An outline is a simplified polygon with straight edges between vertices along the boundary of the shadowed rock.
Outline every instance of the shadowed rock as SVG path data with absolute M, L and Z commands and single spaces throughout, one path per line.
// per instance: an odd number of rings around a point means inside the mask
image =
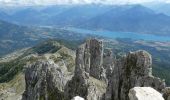
M 166 87 L 163 91 L 163 96 L 165 100 L 170 100 L 170 87 Z

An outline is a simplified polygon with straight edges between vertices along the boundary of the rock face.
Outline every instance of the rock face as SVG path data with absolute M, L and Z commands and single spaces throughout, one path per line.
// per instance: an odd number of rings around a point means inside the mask
M 166 87 L 163 91 L 163 96 L 165 99 L 166 100 L 170 100 L 170 87 Z
M 46 61 L 40 61 L 33 64 L 28 67 L 25 77 L 26 81 L 26 90 L 23 96 L 23 100 L 35 100 L 39 99 L 44 100 L 72 100 L 75 96 L 79 96 L 87 100 L 129 100 L 128 94 L 130 89 L 136 87 L 151 87 L 160 92 L 165 88 L 165 82 L 158 78 L 152 76 L 152 59 L 150 54 L 145 51 L 139 50 L 141 51 L 131 52 L 128 55 L 116 60 L 113 57 L 111 49 L 103 49 L 103 42 L 95 39 L 90 39 L 84 44 L 79 47 L 76 52 L 75 69 L 73 77 L 68 77 L 67 68 L 62 67 L 57 65 L 52 62 Z M 169 98 L 169 94 L 165 94 L 165 97 Z
M 27 70 L 25 74 L 26 86 L 26 90 L 23 95 L 23 100 L 63 100 L 64 96 L 64 87 L 68 79 L 65 76 L 62 69 L 53 62 L 49 61 L 39 61 L 31 65 L 29 65 Z
M 129 100 L 164 100 L 164 99 L 161 94 L 157 91 L 150 87 L 135 87 L 131 89 L 130 88 L 129 95 Z
M 84 44 L 80 46 L 77 50 L 76 59 L 76 63 L 75 74 L 72 79 L 72 80 L 68 82 L 66 89 L 66 95 L 67 99 L 70 99 L 77 95 L 78 95 L 86 99 L 87 100 L 103 100 L 104 98 L 104 93 L 105 95 L 108 80 L 107 76 L 109 76 L 109 72 L 110 74 L 113 66 L 111 62 L 112 62 L 111 52 L 106 53 L 105 58 L 108 62 L 105 63 L 105 66 L 103 66 L 103 54 L 104 56 L 103 49 L 103 45 L 102 41 L 99 41 L 95 39 L 90 39 L 92 40 L 89 40 Z
M 158 78 L 152 76 L 152 59 L 150 54 L 145 51 L 138 51 L 134 52 L 130 52 L 126 57 L 124 57 L 120 60 L 119 60 L 115 66 L 113 73 L 112 82 L 112 93 L 109 94 L 112 94 L 112 100 L 128 100 L 128 94 L 130 89 L 134 87 L 152 87 L 157 90 L 160 91 L 165 88 L 165 82 Z
M 114 62 L 115 64 L 114 60 L 115 61 L 113 57 L 113 54 L 111 49 L 106 49 L 104 50 L 103 61 L 103 66 L 105 70 L 106 74 L 107 84 L 109 82 L 112 76 L 113 69 L 114 67 Z

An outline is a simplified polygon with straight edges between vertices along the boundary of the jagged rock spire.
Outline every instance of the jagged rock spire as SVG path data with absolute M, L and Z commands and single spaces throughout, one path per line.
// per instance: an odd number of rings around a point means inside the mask
M 66 96 L 69 99 L 77 95 L 78 95 L 86 99 L 87 100 L 103 100 L 104 98 L 104 93 L 106 92 L 106 88 L 108 80 L 108 78 L 109 75 L 107 75 L 112 73 L 113 62 L 112 55 L 111 51 L 109 49 L 106 53 L 104 58 L 104 56 L 103 42 L 96 39 L 89 39 L 91 40 L 87 40 L 85 44 L 81 45 L 77 50 L 76 59 L 76 63 L 75 74 L 70 82 L 68 82 L 68 84 L 66 88 Z M 105 59 L 106 62 L 103 62 L 104 60 Z
M 73 77 L 68 79 L 67 75 L 66 75 L 61 68 L 53 63 L 46 61 L 37 62 L 31 65 L 26 72 L 26 90 L 23 96 L 28 100 L 35 100 L 42 97 L 46 100 L 52 97 L 56 98 L 60 100 L 64 99 L 65 100 L 71 100 L 74 96 L 79 96 L 87 100 L 129 100 L 128 94 L 130 89 L 136 87 L 151 87 L 160 92 L 165 88 L 165 82 L 158 78 L 152 76 L 152 57 L 148 52 L 141 50 L 135 52 L 131 52 L 127 54 L 128 55 L 121 58 L 122 59 L 113 60 L 112 49 L 106 49 L 104 50 L 103 46 L 103 42 L 96 39 L 89 39 L 86 43 L 82 45 L 77 49 L 76 56 L 76 65 Z M 169 99 L 169 92 L 165 92 L 164 96 Z
M 130 89 L 137 86 L 138 87 L 144 87 L 144 86 L 148 87 L 152 87 L 157 90 L 160 91 L 165 88 L 165 82 L 158 78 L 152 76 L 152 60 L 151 56 L 148 52 L 140 50 L 135 52 L 131 52 L 126 56 L 128 57 L 124 57 L 120 60 L 119 60 L 115 66 L 112 79 L 112 90 L 113 90 L 111 94 L 112 94 L 112 100 L 128 100 L 128 94 Z
M 77 50 L 76 57 L 76 67 L 75 74 L 77 74 L 81 73 L 82 75 L 82 71 L 86 71 L 83 73 L 85 73 L 97 79 L 101 79 L 102 78 L 101 74 L 103 69 L 102 70 L 103 64 L 103 42 L 96 39 L 89 39 L 91 40 L 87 40 L 85 44 L 81 45 Z

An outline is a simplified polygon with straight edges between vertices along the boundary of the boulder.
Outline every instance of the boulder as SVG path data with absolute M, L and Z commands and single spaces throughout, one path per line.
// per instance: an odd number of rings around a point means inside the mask
M 129 95 L 129 100 L 164 100 L 164 98 L 163 98 L 161 93 L 160 93 L 154 89 L 150 87 L 135 87 L 131 89 L 130 88 Z

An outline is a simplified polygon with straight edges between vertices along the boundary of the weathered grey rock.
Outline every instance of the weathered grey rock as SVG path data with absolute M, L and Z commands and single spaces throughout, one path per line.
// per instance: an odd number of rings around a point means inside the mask
M 91 61 L 90 66 L 90 76 L 95 77 L 93 78 L 101 79 L 102 76 L 101 75 L 103 60 L 103 42 L 101 41 L 99 41 L 95 39 L 90 39 L 92 40 L 87 41 L 86 45 L 85 49 L 86 48 L 85 52 L 88 52 L 89 50 L 90 56 L 90 63 Z
M 111 99 L 112 91 L 112 74 L 114 67 L 115 59 L 113 59 L 113 57 L 112 50 L 110 49 L 105 49 L 104 52 L 103 62 L 103 66 L 106 70 L 106 75 L 107 79 L 106 77 L 107 81 L 106 79 L 107 83 L 107 91 L 106 92 L 108 93 L 105 93 L 105 99 L 108 100 L 106 99 Z
M 115 60 L 113 58 L 112 49 L 107 48 L 107 49 L 104 50 L 103 61 L 103 67 L 106 71 L 106 75 L 107 79 L 110 79 L 112 76 L 112 74 L 114 66 L 114 62 Z
M 129 95 L 129 100 L 164 100 L 164 97 L 163 99 L 162 94 L 150 87 L 135 87 L 131 89 L 130 88 Z
M 126 56 L 128 57 L 124 57 L 120 60 L 119 60 L 115 66 L 113 73 L 112 82 L 112 93 L 108 93 L 108 94 L 112 94 L 112 100 L 128 100 L 128 94 L 130 89 L 134 87 L 152 87 L 158 91 L 160 91 L 165 88 L 165 82 L 158 78 L 152 76 L 152 59 L 150 54 L 145 51 L 143 51 L 139 50 L 141 51 L 131 52 Z M 110 100 L 109 98 L 108 100 Z
M 71 81 L 69 81 L 66 87 L 65 93 L 67 98 L 70 99 L 77 95 L 81 96 L 87 100 L 128 100 L 128 94 L 130 89 L 137 86 L 140 87 L 152 87 L 157 90 L 160 91 L 165 88 L 165 82 L 158 78 L 152 76 L 152 59 L 150 54 L 145 51 L 141 51 L 131 52 L 126 56 L 122 57 L 123 58 L 116 61 L 115 59 L 113 63 L 113 58 L 111 50 L 108 49 L 107 48 L 103 54 L 103 48 L 102 43 L 97 40 L 93 39 L 92 40 L 88 40 L 85 44 L 81 45 L 77 50 L 76 65 L 75 74 Z M 96 84 L 99 83 L 100 85 Z
M 152 59 L 150 54 L 145 51 L 141 51 L 131 52 L 126 56 L 122 57 L 122 58 L 117 60 L 113 59 L 113 57 L 111 49 L 103 49 L 103 42 L 95 39 L 91 39 L 84 44 L 79 47 L 76 52 L 75 69 L 73 77 L 67 77 L 67 69 L 57 65 L 52 62 L 46 61 L 40 61 L 33 64 L 29 66 L 25 76 L 26 82 L 26 90 L 23 96 L 23 100 L 35 100 L 39 99 L 50 100 L 72 100 L 75 96 L 79 96 L 87 100 L 129 100 L 128 94 L 130 89 L 136 87 L 152 87 L 158 91 L 162 91 L 165 87 L 165 82 L 158 78 L 152 76 Z
M 65 94 L 66 99 L 69 100 L 75 96 L 78 95 L 82 97 L 86 100 L 102 100 L 104 99 L 103 96 L 106 91 L 106 88 L 107 86 L 105 82 L 94 78 L 92 77 L 90 77 L 83 82 L 84 81 L 82 81 L 78 78 L 73 77 L 71 81 L 69 81 L 66 87 Z
M 108 68 L 112 65 L 107 63 L 105 64 L 109 66 L 103 67 L 103 45 L 102 41 L 99 41 L 95 39 L 90 39 L 92 40 L 89 40 L 84 44 L 80 46 L 77 50 L 76 57 L 76 63 L 75 74 L 71 81 L 69 81 L 65 89 L 65 93 L 68 100 L 72 98 L 77 95 L 78 95 L 86 99 L 87 100 L 103 100 L 104 94 L 106 91 L 107 83 L 107 77 L 106 73 L 107 69 Z M 108 55 L 111 56 L 111 54 Z M 108 57 L 107 59 L 109 59 Z
M 163 91 L 163 96 L 165 100 L 170 100 L 170 87 L 166 87 Z
M 64 90 L 65 84 L 66 84 L 68 80 L 65 76 L 65 75 L 59 66 L 57 66 L 54 62 L 50 61 L 39 61 L 37 62 L 32 64 L 28 66 L 28 70 L 27 68 L 25 75 L 26 85 L 26 90 L 23 95 L 23 100 L 63 100 L 64 96 Z

